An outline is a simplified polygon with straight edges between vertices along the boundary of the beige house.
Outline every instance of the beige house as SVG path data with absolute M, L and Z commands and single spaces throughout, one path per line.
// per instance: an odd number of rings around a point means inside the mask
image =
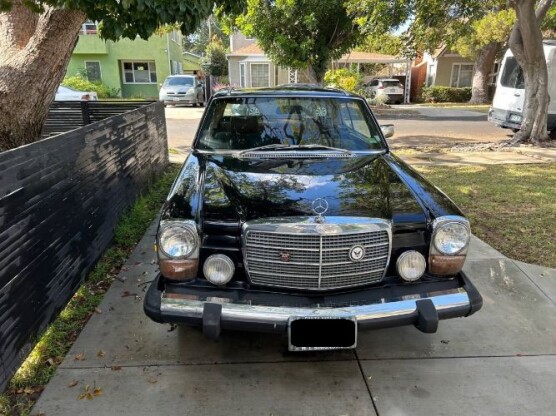
M 425 65 L 426 71 L 425 86 L 469 87 L 471 88 L 474 71 L 474 61 L 463 57 L 457 53 L 444 46 L 437 49 L 432 53 L 426 53 L 424 54 L 420 65 Z
M 232 86 L 244 88 L 271 87 L 282 84 L 295 83 L 305 83 L 309 82 L 303 71 L 294 70 L 276 65 L 272 61 L 257 44 L 255 38 L 248 38 L 240 32 L 234 32 L 230 38 L 230 48 L 231 52 L 227 54 L 229 71 L 229 81 Z M 400 71 L 405 76 L 409 67 L 409 61 L 392 56 L 356 51 L 351 51 L 332 63 L 332 67 L 337 68 L 368 63 L 385 63 L 390 64 L 394 71 Z

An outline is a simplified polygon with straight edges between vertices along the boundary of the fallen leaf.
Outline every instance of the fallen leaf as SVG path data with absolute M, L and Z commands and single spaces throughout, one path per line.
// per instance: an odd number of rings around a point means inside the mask
M 132 293 L 126 290 L 126 291 L 123 292 L 121 296 L 122 297 L 137 296 L 137 294 L 136 293 Z
M 175 330 L 177 327 L 177 325 L 175 324 L 171 324 L 170 323 L 169 328 L 167 332 L 171 332 Z
M 119 371 L 123 368 L 120 366 L 112 366 L 111 369 L 113 371 Z
M 101 350 L 100 349 L 97 353 L 97 357 L 99 357 L 100 358 L 105 356 L 105 352 Z
M 441 340 L 441 343 L 444 344 L 449 344 L 450 340 Z
M 78 381 L 76 380 L 72 380 L 68 385 L 69 388 L 75 387 L 78 383 Z
M 97 307 L 96 309 L 95 307 L 95 312 L 98 314 L 102 314 L 102 309 L 101 309 Z
M 56 364 L 53 358 L 48 358 L 46 362 L 46 364 L 50 366 L 54 366 Z
M 152 378 L 147 379 L 147 380 L 150 384 L 154 384 L 158 382 L 159 381 L 155 379 L 151 377 Z
M 80 353 L 74 356 L 74 360 L 79 361 L 84 361 L 85 359 L 85 355 L 84 353 Z
M 101 388 L 97 387 L 96 387 L 93 392 L 93 395 L 97 397 L 102 395 L 103 393 Z

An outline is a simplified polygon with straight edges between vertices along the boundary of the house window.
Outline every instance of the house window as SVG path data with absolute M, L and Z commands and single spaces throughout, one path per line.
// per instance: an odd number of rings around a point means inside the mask
M 86 76 L 87 76 L 88 81 L 95 82 L 100 82 L 101 80 L 101 71 L 100 62 L 98 61 L 85 61 Z
M 452 68 L 451 81 L 451 87 L 469 87 L 472 85 L 472 81 L 474 66 L 473 64 L 453 64 Z
M 240 86 L 241 88 L 245 88 L 246 87 L 245 78 L 246 80 L 245 69 L 245 63 L 240 63 L 239 66 L 239 70 Z
M 156 83 L 157 81 L 155 61 L 123 61 L 122 64 L 124 76 L 124 83 L 134 83 L 141 84 Z
M 82 26 L 80 32 L 80 34 L 85 35 L 96 35 L 98 31 L 97 24 L 97 23 L 90 20 L 87 20 Z
M 266 87 L 270 86 L 270 75 L 269 77 L 270 65 L 267 63 L 252 63 L 250 67 L 251 71 L 251 87 L 257 88 L 258 87 Z

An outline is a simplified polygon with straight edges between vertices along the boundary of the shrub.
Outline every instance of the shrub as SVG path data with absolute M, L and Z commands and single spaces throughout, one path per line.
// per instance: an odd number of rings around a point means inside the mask
M 471 88 L 460 88 L 437 86 L 431 87 L 424 87 L 421 94 L 422 100 L 426 102 L 468 102 L 471 98 Z
M 380 94 L 382 95 L 377 95 L 373 98 L 367 98 L 367 101 L 371 106 L 384 107 L 389 98 L 387 97 L 389 96 L 384 95 Z
M 62 81 L 62 85 L 82 91 L 91 91 L 96 92 L 99 98 L 114 98 L 119 96 L 119 89 L 115 88 L 110 88 L 103 84 L 99 82 L 92 82 L 79 75 L 67 77 Z
M 344 90 L 352 92 L 356 92 L 360 87 L 362 80 L 361 75 L 356 72 L 343 68 L 340 69 L 327 71 L 324 77 L 324 82 L 326 86 L 332 86 L 340 88 Z

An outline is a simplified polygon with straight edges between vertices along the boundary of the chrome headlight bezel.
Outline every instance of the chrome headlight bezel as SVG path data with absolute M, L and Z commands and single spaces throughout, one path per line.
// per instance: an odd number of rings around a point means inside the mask
M 439 254 L 447 256 L 466 255 L 470 243 L 471 233 L 469 222 L 465 217 L 453 215 L 437 217 L 433 222 L 432 227 L 433 227 L 433 231 L 431 239 L 431 253 L 435 254 Z M 454 226 L 455 225 L 462 228 L 466 234 L 461 246 L 457 251 L 449 252 L 443 250 L 437 240 L 439 233 L 444 229 L 450 226 Z
M 196 225 L 194 221 L 188 220 L 170 220 L 166 221 L 161 221 L 157 235 L 157 243 L 159 254 L 161 257 L 178 260 L 183 259 L 194 259 L 198 258 L 200 241 Z M 168 253 L 167 246 L 165 250 L 163 242 L 164 234 L 170 232 L 172 230 L 185 233 L 192 243 L 190 249 L 184 254 L 177 256 Z

